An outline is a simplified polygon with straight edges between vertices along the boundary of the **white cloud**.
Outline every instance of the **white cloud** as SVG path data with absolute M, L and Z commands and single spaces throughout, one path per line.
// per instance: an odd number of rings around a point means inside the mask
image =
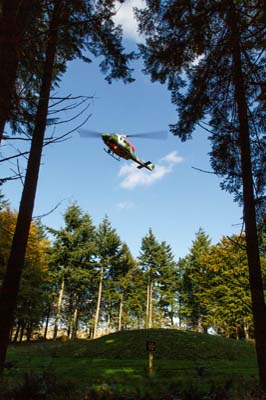
M 125 202 L 120 202 L 116 205 L 118 209 L 119 208 L 121 210 L 126 210 L 130 209 L 134 207 L 134 203 L 130 201 L 123 201 Z
M 150 186 L 155 183 L 163 179 L 167 175 L 173 172 L 176 165 L 181 163 L 184 161 L 183 157 L 179 156 L 176 151 L 174 151 L 164 156 L 166 157 L 161 158 L 155 168 L 152 172 L 145 169 L 137 169 L 135 163 L 129 164 L 125 164 L 120 168 L 119 175 L 122 179 L 120 186 L 125 189 L 132 189 L 138 186 Z
M 138 32 L 138 27 L 137 22 L 134 15 L 133 8 L 135 7 L 139 8 L 143 8 L 145 4 L 144 0 L 126 0 L 123 4 L 117 3 L 118 10 L 115 16 L 114 15 L 114 20 L 116 24 L 121 24 L 123 28 L 124 35 L 129 39 L 136 41 L 140 41 L 140 36 Z
M 173 164 L 178 164 L 184 161 L 183 157 L 179 156 L 176 151 L 173 151 L 168 154 L 160 160 L 161 162 L 165 161 L 166 163 Z

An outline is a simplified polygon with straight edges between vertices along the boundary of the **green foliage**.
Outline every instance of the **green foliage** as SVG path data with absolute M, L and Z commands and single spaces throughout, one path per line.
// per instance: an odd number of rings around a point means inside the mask
M 254 337 L 249 280 L 248 267 L 244 236 L 239 236 L 235 235 L 230 238 L 223 237 L 219 243 L 211 246 L 207 236 L 200 230 L 187 257 L 179 261 L 180 275 L 182 282 L 179 300 L 180 302 L 180 318 L 182 323 L 189 328 L 200 330 L 212 327 L 218 333 L 228 337 L 243 338 L 249 339 Z M 263 256 L 261 258 L 264 274 L 265 276 L 265 261 Z
M 236 235 L 230 238 L 224 238 L 216 245 L 211 247 L 207 255 L 203 256 L 208 269 L 210 278 L 209 285 L 205 286 L 205 290 L 201 295 L 201 300 L 206 305 L 207 313 L 206 317 L 212 327 L 218 332 L 229 337 L 244 337 L 248 339 L 254 335 L 253 326 L 248 271 L 248 266 L 245 245 L 245 237 Z
M 52 229 L 48 229 L 56 238 L 53 244 L 53 249 L 50 258 L 50 264 L 53 271 L 54 269 L 54 278 L 57 283 L 56 287 L 58 292 L 61 280 L 64 279 L 65 283 L 65 297 L 66 319 L 68 320 L 69 328 L 76 332 L 78 325 L 78 320 L 74 322 L 75 327 L 73 327 L 72 317 L 75 310 L 78 312 L 78 319 L 81 319 L 84 312 L 88 319 L 88 308 L 91 309 L 90 303 L 95 289 L 95 284 L 96 246 L 96 230 L 89 215 L 82 212 L 79 206 L 72 204 L 67 209 L 64 215 L 65 227 L 57 231 Z
M 180 306 L 179 315 L 182 322 L 190 329 L 198 330 L 199 332 L 204 331 L 206 332 L 209 326 L 206 320 L 206 307 L 204 303 L 201 299 L 201 295 L 210 284 L 210 273 L 204 260 L 203 257 L 208 251 L 210 244 L 210 240 L 206 234 L 202 229 L 199 229 L 193 242 L 188 256 L 184 259 L 179 261 L 180 275 L 182 282 L 179 300 L 180 302 Z
M 146 327 L 159 326 L 173 326 L 177 310 L 176 305 L 176 292 L 179 285 L 177 272 L 177 268 L 171 248 L 166 242 L 159 243 L 155 237 L 151 228 L 148 233 L 142 240 L 139 258 L 140 267 L 143 273 L 144 282 L 146 282 L 146 291 L 147 295 L 146 302 Z
M 177 317 L 178 308 L 177 305 L 177 294 L 180 289 L 180 282 L 178 276 L 177 267 L 177 263 L 175 262 L 171 247 L 166 242 L 162 242 L 160 246 L 161 250 L 161 259 L 158 271 L 159 272 L 158 283 L 159 292 L 158 307 L 160 315 L 160 326 L 174 326 L 174 318 Z
M 211 1 L 183 1 L 160 1 L 156 2 L 148 1 L 145 9 L 137 11 L 140 30 L 146 38 L 146 42 L 139 46 L 145 62 L 145 72 L 151 76 L 152 81 L 167 82 L 172 97 L 172 101 L 178 112 L 178 122 L 170 127 L 172 132 L 183 140 L 189 139 L 197 123 L 204 120 L 203 125 L 210 133 L 209 137 L 212 143 L 211 162 L 216 173 L 225 177 L 222 187 L 234 193 L 237 199 L 241 199 L 241 176 L 240 153 L 238 137 L 239 133 L 239 117 L 236 111 L 235 96 L 236 90 L 233 75 L 233 58 L 236 37 L 232 31 L 231 17 L 233 12 L 238 26 L 244 82 L 249 108 L 248 114 L 252 152 L 254 181 L 257 197 L 265 192 L 265 102 L 262 101 L 265 84 L 265 23 L 261 17 L 266 4 L 258 2 L 251 3 L 248 1 L 215 3 Z
M 266 63 L 265 35 L 266 31 L 265 18 L 265 1 L 218 1 L 158 1 L 148 0 L 144 9 L 137 11 L 140 31 L 146 38 L 146 43 L 139 46 L 144 59 L 145 72 L 150 74 L 153 81 L 167 83 L 172 96 L 172 102 L 177 108 L 179 118 L 176 124 L 170 126 L 171 131 L 183 141 L 190 139 L 197 124 L 201 124 L 210 133 L 209 137 L 212 147 L 210 155 L 212 167 L 216 174 L 224 178 L 220 186 L 234 195 L 236 201 L 243 205 L 243 216 L 245 224 L 249 274 L 258 359 L 260 371 L 260 384 L 265 396 L 266 390 L 266 309 L 259 253 L 259 247 L 257 231 L 257 223 L 260 218 L 260 209 L 265 207 L 266 169 L 265 105 Z
M 14 332 L 14 340 L 17 340 L 19 333 L 22 338 L 24 332 L 29 340 L 32 336 L 34 329 L 38 330 L 44 314 L 46 299 L 45 285 L 48 277 L 48 265 L 47 252 L 49 248 L 49 243 L 45 237 L 43 227 L 36 222 L 31 225 L 24 268 L 23 270 L 16 311 L 15 315 Z M 10 250 L 17 217 L 17 214 L 11 210 L 7 203 L 4 203 L 3 208 L 0 212 L 0 266 L 0 279 L 1 285 L 9 255 Z
M 117 313 L 118 307 L 119 279 L 123 277 L 124 273 L 126 273 L 127 266 L 122 261 L 121 257 L 123 257 L 122 246 L 121 240 L 116 231 L 112 226 L 107 216 L 106 215 L 100 224 L 97 230 L 97 235 L 96 239 L 97 245 L 98 273 L 99 288 L 98 293 L 97 305 L 95 313 L 95 330 L 97 329 L 100 318 L 100 310 L 101 312 L 101 317 L 106 316 L 107 328 L 110 332 L 111 327 L 114 323 L 114 318 Z M 126 250 L 124 246 L 124 251 Z
M 95 58 L 102 57 L 99 65 L 100 71 L 105 75 L 105 79 L 110 83 L 114 80 L 121 79 L 126 83 L 133 82 L 132 70 L 129 66 L 130 61 L 135 57 L 133 53 L 127 53 L 122 44 L 122 29 L 116 26 L 112 18 L 116 11 L 115 1 L 104 1 L 100 0 L 95 3 L 89 0 L 85 1 L 69 1 L 60 2 L 60 13 L 58 23 L 58 34 L 56 56 L 53 73 L 53 88 L 58 87 L 62 76 L 67 68 L 67 63 L 77 58 L 89 63 Z M 12 94 L 12 101 L 9 121 L 14 131 L 23 132 L 23 125 L 26 124 L 28 130 L 32 130 L 36 111 L 44 65 L 45 52 L 49 36 L 49 25 L 52 13 L 57 5 L 57 0 L 45 4 L 38 1 L 32 1 L 30 12 L 24 22 L 24 28 L 21 33 L 21 46 L 17 49 L 18 61 L 17 78 L 19 90 L 14 86 Z M 54 109 L 47 122 L 49 126 L 56 121 Z

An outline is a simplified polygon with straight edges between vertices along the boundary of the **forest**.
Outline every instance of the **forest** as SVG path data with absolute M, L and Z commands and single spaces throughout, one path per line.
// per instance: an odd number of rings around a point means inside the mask
M 100 333 L 128 329 L 178 326 L 200 332 L 214 332 L 225 337 L 254 339 L 261 397 L 266 396 L 266 343 L 265 260 L 266 114 L 265 90 L 266 0 L 157 1 L 146 0 L 144 7 L 133 11 L 143 40 L 136 51 L 129 51 L 124 45 L 122 27 L 114 22 L 118 2 L 111 0 L 1 0 L 0 5 L 0 126 L 1 164 L 13 159 L 17 166 L 12 175 L 1 177 L 0 184 L 19 179 L 23 184 L 19 208 L 16 212 L 11 209 L 6 199 L 1 197 L 1 239 L 0 346 L 0 377 L 3 373 L 10 342 L 38 336 L 47 337 L 51 329 L 54 339 L 61 335 L 73 339 L 83 332 L 89 338 L 96 338 Z M 213 246 L 207 233 L 199 227 L 186 258 L 175 260 L 174 251 L 166 242 L 158 242 L 151 228 L 142 240 L 138 256 L 134 259 L 106 216 L 98 226 L 94 226 L 92 218 L 74 203 L 65 212 L 65 226 L 57 230 L 32 221 L 43 150 L 49 144 L 64 141 L 68 133 L 55 137 L 49 128 L 60 123 L 60 111 L 71 110 L 84 117 L 82 124 L 89 118 L 86 106 L 88 96 L 60 98 L 55 93 L 69 64 L 77 59 L 90 63 L 99 58 L 99 69 L 108 83 L 119 80 L 126 84 L 134 84 L 132 61 L 142 58 L 145 73 L 152 81 L 166 85 L 176 111 L 177 121 L 169 126 L 172 134 L 184 142 L 190 139 L 199 124 L 207 131 L 211 149 L 209 154 L 212 171 L 221 179 L 221 188 L 230 193 L 243 210 L 243 228 L 240 236 L 226 237 Z M 5 142 L 17 142 L 15 154 L 4 155 Z M 19 161 L 23 158 L 26 164 L 25 172 L 21 171 Z
M 166 242 L 158 242 L 151 228 L 142 240 L 138 258 L 133 257 L 127 244 L 122 242 L 107 216 L 103 220 L 98 227 L 94 225 L 90 215 L 83 212 L 79 206 L 73 203 L 64 212 L 64 226 L 58 231 L 35 222 L 32 222 L 14 322 L 10 335 L 10 340 L 15 343 L 23 340 L 44 339 L 74 339 L 78 337 L 93 339 L 104 334 L 122 330 L 153 328 L 176 328 L 201 332 L 211 332 L 229 338 L 252 340 L 254 335 L 248 276 L 248 268 L 243 235 L 222 238 L 220 242 L 212 245 L 209 236 L 200 228 L 196 233 L 187 256 L 176 261 L 173 250 Z M 2 201 L 0 216 L 2 230 L 8 234 L 1 235 L 1 266 L 6 264 L 17 216 L 10 208 L 7 202 Z M 261 242 L 261 258 L 264 281 L 266 272 L 266 255 L 263 250 L 266 241 Z M 0 276 L 2 280 L 5 271 L 2 267 Z M 49 233 L 52 240 L 47 239 Z

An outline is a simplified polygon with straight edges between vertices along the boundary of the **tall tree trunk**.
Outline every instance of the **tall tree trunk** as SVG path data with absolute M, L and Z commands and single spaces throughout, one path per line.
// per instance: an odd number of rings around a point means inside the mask
M 148 328 L 152 328 L 153 324 L 153 300 L 152 302 L 153 296 L 153 288 L 152 281 L 150 281 L 149 298 L 150 296 L 149 301 L 149 315 L 148 324 Z
M 111 330 L 111 313 L 110 311 L 108 312 L 107 321 L 106 334 L 110 334 Z
M 53 340 L 56 340 L 57 336 L 59 323 L 61 315 L 62 302 L 63 298 L 65 281 L 64 276 L 63 274 L 62 276 L 61 284 L 60 288 L 57 305 L 56 310 L 56 314 L 55 319 L 53 336 Z
M 146 314 L 145 327 L 146 329 L 149 328 L 149 317 L 150 305 L 149 301 L 150 303 L 150 284 L 149 279 L 147 284 L 146 299 Z
M 151 273 L 152 272 L 148 271 L 148 277 L 147 290 L 146 309 L 146 321 L 145 328 L 152 328 L 152 321 L 153 315 L 152 317 L 153 311 L 153 302 L 152 304 L 153 291 L 152 282 Z
M 27 327 L 26 328 L 26 340 L 29 342 L 31 340 L 33 333 L 33 324 L 30 322 L 29 322 Z
M 13 339 L 13 343 L 17 343 L 20 329 L 21 324 L 20 326 L 20 320 L 19 322 L 18 320 L 16 329 Z
M 9 343 L 12 343 L 13 333 L 15 327 L 13 326 L 15 325 L 13 325 L 10 330 L 9 339 Z
M 0 31 L 0 145 L 5 125 L 10 116 L 12 105 L 15 95 L 15 84 L 16 80 L 20 54 L 20 48 L 22 43 L 25 30 L 31 17 L 30 11 L 36 0 L 3 0 L 1 6 Z
M 45 326 L 43 338 L 46 340 L 47 339 L 47 335 L 48 331 L 49 323 L 51 311 L 51 306 L 49 305 L 46 316 L 45 321 Z
M 235 97 L 237 105 L 238 118 L 239 122 L 239 136 L 241 159 L 243 193 L 245 232 L 249 273 L 249 277 L 254 325 L 256 348 L 257 359 L 259 371 L 260 385 L 262 391 L 266 396 L 266 311 L 263 288 L 259 251 L 259 246 L 256 219 L 255 201 L 254 196 L 252 167 L 248 116 L 247 97 L 245 86 L 245 82 L 243 74 L 240 43 L 240 36 L 238 24 L 238 17 L 233 2 L 230 2 L 230 6 L 229 22 L 231 27 L 232 35 L 231 39 L 233 43 L 233 80 L 235 88 Z
M 71 340 L 72 340 L 76 338 L 77 331 L 78 319 L 78 310 L 77 305 L 75 305 L 73 314 L 72 325 L 71 338 L 70 336 Z
M 103 281 L 104 269 L 103 265 L 101 265 L 99 282 L 98 291 L 97 303 L 94 320 L 93 337 L 93 339 L 97 337 L 97 332 L 99 319 L 100 313 L 101 301 L 102 293 Z
M 118 328 L 118 331 L 121 331 L 122 329 L 122 323 L 123 307 L 123 300 L 124 296 L 122 292 L 120 295 L 119 310 Z
M 25 323 L 23 320 L 20 326 L 19 342 L 21 343 L 23 340 L 25 328 Z
M 249 332 L 249 324 L 244 322 L 244 327 L 243 325 L 245 340 L 249 341 L 248 340 L 250 339 Z
M 34 129 L 24 185 L 18 215 L 16 226 L 7 267 L 5 274 L 0 297 L 0 376 L 2 375 L 3 367 L 5 361 L 8 344 L 9 333 L 13 322 L 14 315 L 20 283 L 22 270 L 24 263 L 27 244 L 34 205 L 41 159 L 43 145 L 48 111 L 49 98 L 51 89 L 53 68 L 55 60 L 57 36 L 60 13 L 60 1 L 58 1 L 55 6 L 50 26 L 50 30 L 45 59 L 43 76 L 36 116 Z

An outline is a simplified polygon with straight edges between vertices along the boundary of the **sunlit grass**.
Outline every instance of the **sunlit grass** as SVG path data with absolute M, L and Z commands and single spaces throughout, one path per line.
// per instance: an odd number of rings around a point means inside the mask
M 195 385 L 206 389 L 212 385 L 219 387 L 229 381 L 238 382 L 241 387 L 257 381 L 257 370 L 254 346 L 243 341 L 230 340 L 215 336 L 173 330 L 154 329 L 150 330 L 127 331 L 109 335 L 95 340 L 80 340 L 65 342 L 56 341 L 38 342 L 9 347 L 8 360 L 13 361 L 15 366 L 6 375 L 7 381 L 20 382 L 26 372 L 33 371 L 37 373 L 48 371 L 56 376 L 57 381 L 68 384 L 83 390 L 90 388 L 96 391 L 101 390 L 107 390 L 120 395 L 127 393 L 138 398 L 148 395 L 152 398 L 159 398 L 165 392 L 188 385 Z M 148 372 L 148 355 L 146 349 L 146 340 L 156 341 L 156 351 L 154 355 L 154 372 L 151 376 Z

